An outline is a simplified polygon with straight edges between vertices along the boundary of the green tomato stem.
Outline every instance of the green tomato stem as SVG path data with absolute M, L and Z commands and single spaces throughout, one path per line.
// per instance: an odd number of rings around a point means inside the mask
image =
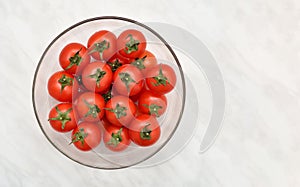
M 151 134 L 152 130 L 148 128 L 151 124 L 148 124 L 144 127 L 143 128 L 140 132 L 140 137 L 145 140 L 150 140 L 151 138 Z
M 136 51 L 138 50 L 138 46 L 140 43 L 140 41 L 139 40 L 135 40 L 132 35 L 133 34 L 129 34 L 126 38 L 130 38 L 129 41 L 125 44 L 126 48 L 125 46 L 124 50 L 126 54 L 130 54 L 131 52 Z
M 63 112 L 59 110 L 57 106 L 56 105 L 55 109 L 58 114 L 57 116 L 53 118 L 49 118 L 48 121 L 55 120 L 60 121 L 62 124 L 61 128 L 63 129 L 65 128 L 65 124 L 69 121 L 71 121 L 71 117 L 70 119 L 69 114 L 72 110 L 72 108 L 69 108 L 67 111 Z
M 69 59 L 70 64 L 67 66 L 66 70 L 67 70 L 74 66 L 74 65 L 79 66 L 82 60 L 82 58 L 79 54 L 82 49 L 81 47 L 80 50 L 79 50 L 71 57 Z

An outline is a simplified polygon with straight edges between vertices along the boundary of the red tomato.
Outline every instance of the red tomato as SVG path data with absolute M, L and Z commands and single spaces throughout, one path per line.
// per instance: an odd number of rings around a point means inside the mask
M 100 93 L 102 93 L 108 90 L 111 84 L 113 76 L 113 74 L 110 68 L 106 63 L 100 62 L 92 62 L 94 63 L 90 63 L 88 66 L 87 65 L 83 71 L 82 76 L 82 80 L 83 84 L 88 90 Z
M 136 107 L 132 100 L 130 98 L 123 96 L 114 96 L 108 101 L 105 107 L 106 107 L 106 117 L 108 121 L 114 125 L 119 126 L 128 126 L 130 122 L 134 116 L 136 112 Z
M 59 132 L 68 132 L 74 129 L 77 125 L 74 115 L 73 109 L 72 108 L 72 104 L 68 103 L 60 103 L 51 109 L 49 113 L 49 118 L 48 120 L 53 129 L 54 129 Z
M 81 44 L 77 43 L 71 43 L 67 45 L 62 49 L 62 50 L 59 57 L 59 61 L 62 68 L 67 72 L 71 74 L 76 74 L 81 72 L 82 68 L 77 68 L 79 67 L 83 67 L 90 62 L 90 57 L 87 53 L 87 51 L 86 47 Z
M 72 142 L 75 146 L 77 148 L 80 150 L 84 151 L 88 151 L 96 147 L 100 144 L 101 140 L 101 132 L 100 128 L 96 125 L 92 123 L 82 122 L 73 130 L 71 140 L 72 138 Z
M 142 74 L 139 69 L 134 66 L 130 64 L 126 64 L 119 68 L 117 70 L 114 74 L 114 82 L 113 89 L 115 89 L 119 94 L 127 96 L 129 95 L 130 96 L 138 94 L 142 89 L 143 88 L 144 80 Z
M 75 100 L 74 105 L 78 114 L 81 119 L 82 117 L 84 121 L 93 122 L 98 121 L 103 117 L 105 113 L 104 109 L 105 105 L 105 102 L 102 96 L 96 93 L 90 92 L 86 92 L 82 94 Z
M 163 64 L 159 64 L 152 68 L 146 75 L 146 83 L 149 89 L 155 92 L 155 93 L 164 94 L 165 94 L 171 91 L 174 87 L 176 83 L 176 75 L 174 71 L 169 65 Z
M 51 96 L 57 100 L 63 102 L 72 102 L 72 93 L 74 76 L 64 71 L 60 71 L 55 73 L 49 78 L 48 83 L 48 91 Z
M 117 48 L 122 56 L 129 58 L 136 58 L 144 52 L 146 48 L 146 40 L 144 36 L 140 31 L 132 29 L 130 29 L 122 32 L 119 36 L 117 40 Z
M 87 46 L 88 46 L 89 50 L 89 54 L 91 54 L 94 59 L 99 60 L 103 60 L 107 61 L 108 60 L 114 55 L 117 50 L 117 45 L 116 41 L 117 39 L 115 35 L 111 32 L 106 30 L 102 30 L 95 33 L 89 38 Z
M 106 147 L 111 150 L 117 152 L 122 151 L 127 148 L 131 141 L 128 134 L 128 129 L 124 127 L 118 127 L 111 125 L 107 126 L 106 126 L 103 139 Z
M 160 127 L 156 118 L 150 115 L 143 114 L 135 118 L 132 122 L 129 127 L 129 135 L 132 141 L 136 144 L 142 146 L 149 146 L 154 144 L 159 139 L 160 135 Z
M 138 107 L 140 111 L 141 112 L 145 114 L 149 114 L 157 117 L 161 116 L 166 110 L 167 106 L 167 98 L 163 95 L 157 94 L 151 91 L 144 91 L 140 96 L 138 102 Z
M 146 74 L 149 70 L 157 65 L 157 61 L 154 55 L 150 52 L 146 50 L 139 56 L 139 57 L 131 61 L 131 64 L 135 66 L 139 69 L 140 69 L 143 74 L 143 75 L 147 75 Z

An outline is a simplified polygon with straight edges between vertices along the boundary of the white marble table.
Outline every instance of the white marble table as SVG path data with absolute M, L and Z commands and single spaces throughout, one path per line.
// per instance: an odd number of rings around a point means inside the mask
M 0 158 L 0 186 L 113 186 L 229 186 L 257 187 L 276 186 L 300 186 L 300 114 L 300 76 L 299 72 L 300 66 L 300 2 L 295 0 L 278 0 L 270 1 L 264 0 L 242 1 L 232 0 L 224 1 L 192 0 L 187 3 L 183 1 L 98 1 L 33 1 L 22 1 L 13 0 L 0 2 L 0 76 L 1 118 L 0 143 L 1 147 Z M 31 89 L 34 71 L 42 52 L 54 37 L 69 26 L 84 19 L 104 15 L 113 15 L 131 18 L 142 22 L 153 21 L 170 23 L 187 29 L 206 44 L 216 59 L 224 77 L 228 100 L 228 104 L 223 128 L 213 147 L 204 154 L 199 153 L 199 139 L 196 134 L 187 146 L 171 160 L 154 167 L 132 168 L 112 171 L 92 169 L 75 163 L 58 152 L 44 137 L 34 117 L 31 100 Z

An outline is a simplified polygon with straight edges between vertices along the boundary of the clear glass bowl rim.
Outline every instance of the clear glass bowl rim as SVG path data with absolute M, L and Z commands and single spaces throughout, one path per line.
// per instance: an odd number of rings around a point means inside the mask
M 95 17 L 83 20 L 73 25 L 66 29 L 54 38 L 47 47 L 44 51 L 39 61 L 35 71 L 34 76 L 32 87 L 32 102 L 35 115 L 37 121 L 43 133 L 47 139 L 57 150 L 68 158 L 82 165 L 93 168 L 110 170 L 121 169 L 133 166 L 138 164 L 150 158 L 154 155 L 158 153 L 168 142 L 174 134 L 181 120 L 185 106 L 186 94 L 186 88 L 184 74 L 180 63 L 175 53 L 169 44 L 155 31 L 146 25 L 132 19 L 122 17 L 114 16 L 101 16 L 99 17 Z M 108 168 L 95 166 L 83 163 L 73 158 L 67 154 L 63 152 L 60 148 L 57 147 L 53 141 L 49 138 L 47 134 L 44 130 L 38 116 L 35 100 L 35 87 L 37 75 L 39 71 L 41 63 L 42 63 L 44 58 L 48 51 L 55 42 L 62 36 L 74 28 L 89 22 L 101 20 L 108 20 L 108 19 L 124 21 L 138 25 L 146 29 L 156 36 L 168 49 L 172 55 L 179 69 L 181 76 L 182 86 L 183 90 L 182 107 L 179 116 L 178 120 L 175 126 L 170 135 L 164 143 L 152 154 L 142 160 L 131 165 L 123 166 L 116 168 Z

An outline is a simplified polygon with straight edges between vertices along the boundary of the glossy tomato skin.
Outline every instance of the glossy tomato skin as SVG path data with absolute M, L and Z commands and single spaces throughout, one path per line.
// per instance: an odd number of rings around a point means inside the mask
M 99 93 L 103 93 L 107 91 L 109 88 L 111 84 L 113 78 L 113 74 L 109 65 L 103 62 L 100 62 L 99 61 L 91 63 L 85 67 L 82 73 L 82 80 L 83 84 L 88 90 Z
M 52 97 L 61 102 L 72 102 L 72 93 L 74 78 L 74 76 L 64 71 L 60 71 L 55 73 L 49 78 L 47 88 L 48 86 L 48 92 Z
M 103 139 L 106 147 L 112 151 L 119 152 L 125 150 L 131 142 L 130 137 L 129 139 L 128 129 L 125 127 L 119 127 L 111 125 L 107 125 L 104 130 L 104 134 Z
M 148 88 L 152 91 L 159 94 L 165 94 L 173 90 L 173 89 L 176 84 L 176 75 L 173 69 L 169 65 L 165 64 L 159 64 L 157 65 L 147 72 L 146 77 L 146 83 Z
M 130 63 L 138 68 L 142 72 L 144 76 L 146 75 L 148 71 L 157 65 L 157 60 L 155 56 L 149 51 L 145 50 L 139 57 L 132 60 L 131 61 Z
M 68 132 L 76 128 L 77 124 L 74 114 L 73 110 L 72 105 L 71 103 L 60 103 L 53 107 L 50 111 L 48 120 L 53 129 L 59 132 Z
M 165 95 L 163 95 L 157 94 L 151 91 L 143 91 L 140 96 L 138 102 L 138 108 L 141 113 L 148 114 L 152 115 L 156 117 L 160 117 L 161 115 L 165 113 L 167 106 L 167 99 Z
M 129 135 L 132 141 L 136 144 L 142 146 L 148 146 L 152 145 L 156 142 L 157 142 L 160 136 L 161 132 L 160 127 L 156 118 L 150 115 L 144 114 L 141 115 L 136 117 L 131 123 L 129 127 Z
M 134 59 L 135 58 L 139 57 L 145 50 L 146 48 L 146 39 L 144 35 L 139 31 L 134 29 L 130 29 L 123 31 L 119 36 L 117 40 L 117 48 L 120 54 L 125 57 Z
M 87 53 L 87 51 L 86 47 L 79 43 L 70 43 L 63 48 L 59 56 L 59 62 L 61 66 L 64 70 L 70 74 L 79 74 L 84 66 L 86 66 L 90 61 L 90 57 Z
M 130 96 L 130 98 L 133 102 L 137 102 L 138 101 L 140 97 L 143 92 L 149 90 L 146 85 L 145 82 L 144 84 L 141 91 L 137 94 L 132 96 Z
M 119 127 L 124 126 L 128 126 L 130 122 L 135 115 L 136 111 L 136 107 L 132 100 L 129 98 L 124 96 L 118 95 L 120 96 L 115 96 L 113 97 L 107 102 L 105 107 L 106 109 L 105 115 L 107 120 L 112 124 Z
M 137 94 L 142 90 L 144 83 L 143 75 L 142 74 L 139 69 L 134 66 L 130 64 L 126 64 L 117 69 L 117 70 L 114 74 L 113 82 L 114 81 L 113 89 L 115 89 L 119 94 L 127 96 L 132 96 Z
M 99 60 L 104 60 L 106 61 L 110 59 L 114 55 L 117 50 L 117 39 L 115 35 L 111 32 L 106 30 L 102 30 L 95 33 L 89 38 L 87 46 L 88 46 L 89 53 L 91 54 L 94 59 Z
M 72 137 L 71 135 L 72 142 L 77 149 L 84 151 L 88 151 L 96 147 L 100 144 L 101 140 L 102 137 L 100 128 L 95 124 L 86 122 L 81 122 L 72 132 Z
M 105 108 L 105 103 L 104 98 L 100 95 L 96 93 L 92 92 L 86 92 L 82 94 L 75 100 L 74 105 L 78 114 L 79 118 L 83 120 L 84 121 L 91 122 L 95 122 L 101 120 L 105 113 L 104 106 Z

